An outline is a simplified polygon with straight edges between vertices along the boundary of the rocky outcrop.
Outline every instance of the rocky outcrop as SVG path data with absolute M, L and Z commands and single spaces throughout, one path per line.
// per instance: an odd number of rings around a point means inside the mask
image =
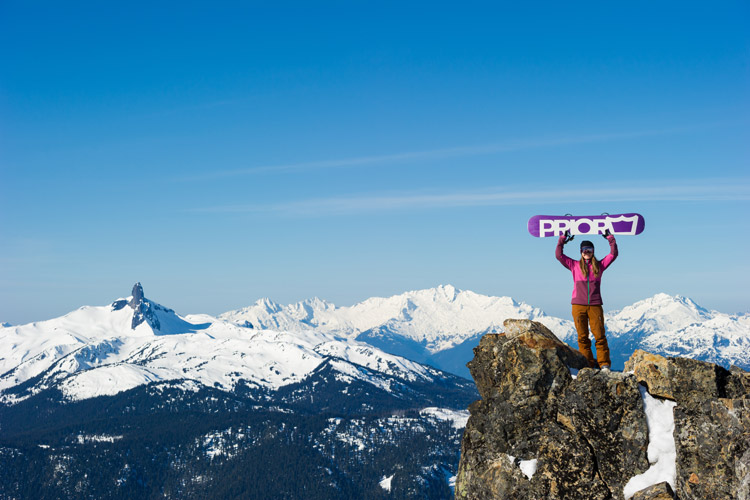
M 626 364 L 625 370 L 631 370 L 652 395 L 673 399 L 677 404 L 674 411 L 675 427 L 674 437 L 677 451 L 677 492 L 686 498 L 738 498 L 749 499 L 747 488 L 750 478 L 748 467 L 750 436 L 750 374 L 734 367 L 729 371 L 714 364 L 683 358 L 665 358 L 637 350 Z
M 160 328 L 160 324 L 151 302 L 145 299 L 140 281 L 134 285 L 132 292 L 132 298 L 129 304 L 134 310 L 131 328 L 134 329 L 139 325 L 145 321 L 154 329 L 159 330 Z
M 158 331 L 161 327 L 159 320 L 155 312 L 157 310 L 172 311 L 161 307 L 153 303 L 144 297 L 142 285 L 139 281 L 133 287 L 130 301 L 124 299 L 116 301 L 112 304 L 112 310 L 115 311 L 122 309 L 127 306 L 131 307 L 134 311 L 130 329 L 134 329 L 145 321 L 154 329 Z
M 641 351 L 634 353 L 623 373 L 588 369 L 585 358 L 555 337 L 545 326 L 528 320 L 506 320 L 504 334 L 486 334 L 474 350 L 475 357 L 468 365 L 482 399 L 470 405 L 471 415 L 464 434 L 455 498 L 466 499 L 665 499 L 750 499 L 750 374 L 735 368 L 729 371 L 715 365 L 682 358 L 666 358 Z M 657 417 L 674 423 L 672 438 L 659 430 Z M 647 408 L 661 408 L 659 416 Z

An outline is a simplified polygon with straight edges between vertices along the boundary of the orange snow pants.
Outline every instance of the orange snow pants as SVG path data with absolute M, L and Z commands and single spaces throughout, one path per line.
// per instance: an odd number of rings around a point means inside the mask
M 602 365 L 611 366 L 609 349 L 605 333 L 603 310 L 602 305 L 582 305 L 572 304 L 572 313 L 578 336 L 578 342 L 579 350 L 587 359 L 591 368 L 598 368 Z M 597 360 L 594 359 L 591 347 L 591 342 L 589 336 L 589 326 L 594 336 L 596 348 Z

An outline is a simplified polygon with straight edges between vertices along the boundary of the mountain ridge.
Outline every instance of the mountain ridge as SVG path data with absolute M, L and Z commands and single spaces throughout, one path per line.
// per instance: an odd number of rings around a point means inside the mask
M 435 288 L 409 291 L 389 297 L 372 297 L 351 306 L 340 306 L 315 298 L 282 306 L 268 299 L 262 299 L 250 306 L 220 314 L 219 318 L 239 324 L 248 322 L 257 328 L 313 328 L 349 337 L 355 337 L 372 329 L 390 325 L 390 331 L 397 330 L 400 335 L 419 342 L 425 342 L 426 348 L 433 353 L 452 347 L 493 326 L 500 328 L 505 318 L 518 315 L 554 322 L 559 320 L 545 314 L 542 310 L 508 297 L 496 297 L 481 295 L 468 290 L 460 290 L 450 285 L 441 285 Z M 270 314 L 269 303 L 273 305 L 274 314 Z M 315 308 L 315 304 L 324 304 L 323 308 Z M 303 317 L 300 313 L 301 309 L 307 311 Z
M 276 391 L 285 386 L 301 382 L 323 364 L 330 363 L 347 380 L 357 379 L 391 392 L 392 380 L 397 379 L 407 384 L 427 381 L 434 382 L 447 376 L 436 369 L 383 351 L 368 344 L 309 329 L 304 331 L 282 331 L 251 329 L 204 315 L 180 316 L 173 311 L 145 298 L 139 283 L 135 285 L 133 297 L 117 300 L 108 306 L 86 306 L 59 318 L 0 330 L 0 402 L 13 404 L 55 386 L 71 401 L 118 393 L 142 385 L 160 381 L 188 379 L 205 386 L 235 392 L 239 383 L 262 390 Z
M 320 311 L 308 308 L 304 322 L 298 320 L 297 310 L 314 302 L 305 301 L 283 306 L 274 303 L 275 313 L 264 316 L 251 306 L 239 310 L 222 313 L 220 317 L 233 322 L 248 322 L 257 328 L 282 325 L 287 329 L 315 329 L 376 344 L 381 348 L 392 347 L 391 352 L 425 362 L 468 378 L 468 371 L 463 365 L 472 357 L 466 343 L 477 343 L 482 334 L 503 332 L 502 322 L 509 317 L 535 320 L 545 325 L 569 345 L 577 347 L 577 335 L 572 321 L 548 315 L 540 309 L 508 297 L 492 297 L 457 289 L 449 284 L 430 289 L 412 291 L 386 298 L 374 297 L 348 307 L 339 307 L 324 301 L 325 309 Z M 605 324 L 615 367 L 621 369 L 629 355 L 638 347 L 666 355 L 679 355 L 708 361 L 728 367 L 734 364 L 750 369 L 750 313 L 728 314 L 704 308 L 688 297 L 659 293 L 620 309 L 605 312 Z
M 505 318 L 535 315 L 557 335 L 576 347 L 572 322 L 540 314 L 541 310 L 506 297 L 489 297 L 445 286 L 386 298 L 371 298 L 356 312 L 368 330 L 352 330 L 352 310 L 339 318 L 336 305 L 314 298 L 288 309 L 267 299 L 259 301 L 266 321 L 295 327 L 284 330 L 251 325 L 248 317 L 231 322 L 204 314 L 181 315 L 137 293 L 104 306 L 84 306 L 59 318 L 0 329 L 0 418 L 5 444 L 0 447 L 0 484 L 0 496 L 20 484 L 42 488 L 27 497 L 56 496 L 60 488 L 58 472 L 62 466 L 70 493 L 82 487 L 94 497 L 106 497 L 116 479 L 133 491 L 116 489 L 121 498 L 144 497 L 166 487 L 177 497 L 184 491 L 205 491 L 190 478 L 211 477 L 210 491 L 216 491 L 240 470 L 262 474 L 275 459 L 274 474 L 285 478 L 275 491 L 282 498 L 287 486 L 301 492 L 309 483 L 327 492 L 329 471 L 335 471 L 338 487 L 352 488 L 352 497 L 364 497 L 362 491 L 381 492 L 380 480 L 391 477 L 392 490 L 411 497 L 452 498 L 448 484 L 457 471 L 459 439 L 455 426 L 430 420 L 428 408 L 466 420 L 465 407 L 476 398 L 476 386 L 457 375 L 474 353 L 480 337 L 503 337 Z M 665 349 L 744 363 L 749 352 L 750 314 L 730 315 L 706 310 L 686 298 L 659 294 L 607 315 L 610 343 L 616 356 L 649 341 Z M 92 484 L 91 463 L 97 463 L 108 483 Z M 158 476 L 160 470 L 174 471 L 176 480 Z M 154 449 L 159 451 L 159 470 L 153 470 Z M 443 322 L 449 326 L 435 332 L 432 325 Z M 528 466 L 527 456 L 518 465 Z
M 321 299 L 315 298 L 284 306 L 265 298 L 246 308 L 222 314 L 217 318 L 203 314 L 181 316 L 170 309 L 144 297 L 141 285 L 137 282 L 130 297 L 118 299 L 107 306 L 84 306 L 59 318 L 17 326 L 0 328 L 0 337 L 6 347 L 0 351 L 0 391 L 38 375 L 51 367 L 52 361 L 67 356 L 67 370 L 93 368 L 83 357 L 86 352 L 106 352 L 112 337 L 127 339 L 118 349 L 130 348 L 134 338 L 170 336 L 201 333 L 231 342 L 229 337 L 247 340 L 264 332 L 285 332 L 286 338 L 316 334 L 319 341 L 362 342 L 390 355 L 399 356 L 469 378 L 465 365 L 482 334 L 503 332 L 502 322 L 510 317 L 539 321 L 572 347 L 578 346 L 572 321 L 546 315 L 542 310 L 508 297 L 491 297 L 445 285 L 430 289 L 412 291 L 390 297 L 373 297 L 349 307 L 340 307 Z M 689 298 L 660 293 L 618 310 L 605 313 L 607 332 L 615 368 L 620 370 L 629 356 L 637 347 L 664 355 L 691 357 L 729 367 L 733 364 L 750 369 L 750 314 L 730 315 L 705 309 Z M 129 374 L 145 380 L 159 375 L 142 370 L 137 374 Z M 90 347 L 73 355 L 86 345 Z

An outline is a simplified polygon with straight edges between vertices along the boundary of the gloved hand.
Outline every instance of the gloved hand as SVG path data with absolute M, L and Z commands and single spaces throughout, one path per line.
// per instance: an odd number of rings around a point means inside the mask
M 561 234 L 558 241 L 560 245 L 561 244 L 564 245 L 570 241 L 573 240 L 574 236 L 570 234 L 570 231 L 566 231 L 566 232 Z
M 614 241 L 615 238 L 614 237 L 609 230 L 608 228 L 602 235 L 603 239 L 604 238 L 610 242 Z

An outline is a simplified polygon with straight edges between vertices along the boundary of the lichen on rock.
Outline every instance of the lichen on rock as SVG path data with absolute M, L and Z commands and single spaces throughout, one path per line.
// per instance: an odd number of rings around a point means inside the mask
M 486 334 L 474 350 L 474 359 L 467 364 L 482 398 L 469 407 L 471 415 L 465 430 L 456 488 L 456 498 L 476 500 L 489 499 L 625 499 L 623 489 L 630 479 L 648 470 L 649 431 L 639 385 L 647 387 L 651 396 L 675 401 L 676 477 L 632 494 L 636 499 L 661 499 L 748 498 L 750 487 L 750 399 L 748 373 L 735 368 L 729 371 L 712 364 L 681 358 L 666 358 L 637 350 L 622 373 L 591 370 L 582 354 L 566 345 L 542 324 L 527 320 L 505 320 L 505 334 Z M 519 465 L 534 460 L 535 474 L 524 474 Z

